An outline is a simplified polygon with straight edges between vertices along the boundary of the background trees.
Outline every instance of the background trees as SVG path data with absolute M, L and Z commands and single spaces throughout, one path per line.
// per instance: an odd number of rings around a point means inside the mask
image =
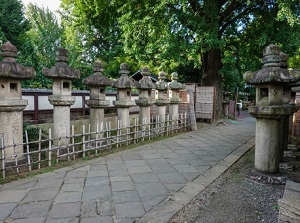
M 125 1 L 83 1 L 75 0 L 71 8 L 82 16 L 75 15 L 77 24 L 87 24 L 91 31 L 98 34 L 100 33 L 110 36 L 108 46 L 122 46 L 123 50 L 116 52 L 134 59 L 139 62 L 154 67 L 158 67 L 168 72 L 172 70 L 182 71 L 181 75 L 184 80 L 196 82 L 206 85 L 216 86 L 218 99 L 217 110 L 221 112 L 222 87 L 230 91 L 236 86 L 242 86 L 241 74 L 248 69 L 255 70 L 261 67 L 260 60 L 263 47 L 271 43 L 282 45 L 285 52 L 292 54 L 299 48 L 299 41 L 297 30 L 299 26 L 299 2 L 278 0 L 255 0 L 251 1 L 227 0 L 147 0 L 141 2 L 137 0 Z M 63 0 L 65 6 L 70 5 L 71 0 Z M 94 47 L 102 45 L 98 42 L 93 42 Z
M 0 0 L 0 43 L 6 42 L 8 40 L 18 47 L 21 45 L 21 37 L 28 29 L 28 23 L 25 18 L 24 15 L 23 7 L 22 3 L 18 0 L 9 0 L 11 1 L 4 0 Z
M 232 91 L 236 87 L 243 88 L 242 74 L 248 70 L 256 70 L 261 68 L 262 49 L 268 44 L 273 43 L 281 45 L 284 52 L 290 54 L 292 67 L 298 65 L 300 43 L 299 22 L 300 4 L 299 0 L 254 0 L 250 1 L 234 0 L 146 0 L 142 1 L 134 0 L 127 1 L 115 0 L 108 1 L 100 0 L 62 0 L 61 18 L 60 23 L 52 12 L 32 6 L 28 7 L 26 17 L 30 26 L 30 30 L 26 32 L 25 38 L 18 38 L 26 52 L 30 52 L 22 58 L 25 62 L 34 65 L 39 71 L 41 64 L 47 66 L 54 65 L 54 52 L 58 45 L 68 48 L 70 52 L 70 64 L 80 70 L 83 78 L 91 73 L 92 62 L 98 57 L 105 65 L 105 74 L 111 77 L 118 77 L 119 64 L 125 61 L 129 63 L 133 73 L 142 65 L 148 65 L 154 73 L 163 70 L 169 73 L 177 70 L 183 82 L 195 82 L 205 85 L 212 85 L 217 87 L 217 112 L 221 113 L 222 90 Z M 35 84 L 40 87 L 47 87 L 49 83 L 41 77 Z M 76 88 L 84 88 L 80 81 L 74 83 Z M 33 51 L 37 52 L 35 56 L 29 55 Z M 1 26 L 2 33 L 6 34 Z M 16 4 L 21 2 L 13 0 Z

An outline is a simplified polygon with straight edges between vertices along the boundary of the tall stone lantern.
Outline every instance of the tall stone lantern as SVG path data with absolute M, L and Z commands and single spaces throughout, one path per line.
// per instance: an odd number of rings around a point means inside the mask
M 150 73 L 151 75 L 150 69 L 147 67 L 141 69 L 141 73 L 143 77 L 139 82 L 136 87 L 139 89 L 139 99 L 135 100 L 136 104 L 140 107 L 139 110 L 139 119 L 141 124 L 149 124 L 150 112 L 150 106 L 154 104 L 155 103 L 155 99 L 151 97 L 151 91 L 156 87 L 150 78 Z M 143 118 L 145 118 L 147 123 L 143 123 Z
M 131 88 L 135 87 L 135 85 L 133 81 L 128 77 L 129 71 L 129 65 L 126 63 L 122 63 L 120 66 L 120 78 L 113 83 L 113 87 L 117 88 L 117 100 L 113 102 L 115 106 L 117 109 L 118 114 L 118 118 L 121 122 L 122 128 L 127 128 L 129 125 L 130 118 L 129 113 L 129 108 L 135 105 L 135 102 L 131 100 Z
M 283 98 L 284 86 L 296 82 L 300 77 L 295 77 L 290 74 L 287 69 L 281 68 L 280 51 L 280 47 L 272 44 L 264 49 L 263 54 L 263 68 L 253 73 L 247 71 L 244 75 L 244 80 L 249 84 L 256 86 L 256 106 L 249 107 L 249 113 L 256 118 L 256 130 L 255 153 L 255 169 L 260 172 L 270 174 L 277 174 L 279 171 L 280 149 L 280 120 L 289 116 L 298 109 L 296 106 L 284 105 Z
M 17 55 L 17 48 L 9 42 L 7 42 L 1 46 L 1 56 L 3 60 L 0 64 L 0 138 L 4 136 L 4 145 L 8 145 L 19 144 L 23 143 L 23 111 L 27 105 L 29 101 L 22 99 L 21 80 L 32 79 L 36 76 L 36 71 L 32 68 L 23 66 L 16 61 Z M 9 162 L 15 159 L 14 154 L 23 154 L 23 146 L 16 146 L 15 149 L 13 147 L 9 147 L 5 149 L 5 156 L 7 157 L 7 161 Z M 22 160 L 22 156 L 18 155 L 18 161 Z
M 43 73 L 45 76 L 53 79 L 53 94 L 48 97 L 49 102 L 53 105 L 53 136 L 56 138 L 69 136 L 70 128 L 70 106 L 75 103 L 75 97 L 71 96 L 71 92 L 72 80 L 80 78 L 80 72 L 77 70 L 75 70 L 68 66 L 68 51 L 63 48 L 59 48 L 57 52 L 56 65 L 50 69 L 46 68 L 43 69 Z M 61 145 L 68 144 L 67 140 L 61 140 Z
M 166 73 L 162 71 L 160 72 L 159 73 L 159 81 L 155 83 L 156 91 L 156 96 L 155 94 L 156 100 L 155 104 L 157 107 L 157 114 L 162 121 L 165 121 L 166 109 L 166 105 L 170 103 L 169 102 L 167 95 L 168 85 L 169 84 L 165 82 L 166 77 Z
M 109 100 L 105 100 L 105 87 L 107 86 L 111 86 L 113 83 L 113 81 L 104 75 L 102 73 L 104 69 L 103 69 L 101 61 L 97 60 L 94 64 L 93 71 L 94 73 L 90 76 L 84 79 L 83 78 L 83 83 L 89 86 L 90 88 L 90 98 L 86 103 L 87 105 L 90 109 L 90 117 L 91 131 L 95 132 L 97 129 L 97 123 L 103 122 L 104 120 L 104 108 L 108 106 L 109 106 L 110 102 Z
M 169 113 L 171 120 L 176 120 L 178 119 L 179 107 L 181 100 L 179 96 L 179 90 L 184 89 L 185 87 L 185 85 L 178 82 L 178 74 L 175 72 L 174 71 L 171 75 L 171 79 L 172 81 L 168 83 L 169 93 Z

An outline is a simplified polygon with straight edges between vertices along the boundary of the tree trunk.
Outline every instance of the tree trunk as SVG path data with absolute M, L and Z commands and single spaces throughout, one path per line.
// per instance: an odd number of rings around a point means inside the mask
M 223 113 L 223 108 L 222 104 L 223 98 L 222 92 L 221 75 L 219 71 L 222 67 L 221 54 L 221 50 L 216 48 L 208 50 L 206 53 L 205 52 L 202 56 L 202 71 L 201 75 L 202 85 L 207 86 L 215 86 L 216 88 L 216 95 L 215 112 L 214 116 L 216 120 L 220 119 Z

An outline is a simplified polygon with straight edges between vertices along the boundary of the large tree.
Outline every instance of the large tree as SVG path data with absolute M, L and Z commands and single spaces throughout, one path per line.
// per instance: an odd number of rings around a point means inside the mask
M 204 85 L 209 85 L 216 86 L 217 92 L 217 115 L 221 113 L 222 109 L 222 74 L 229 71 L 223 65 L 227 63 L 229 59 L 233 60 L 228 64 L 236 63 L 229 76 L 237 76 L 242 71 L 239 67 L 241 54 L 239 51 L 245 52 L 243 56 L 247 55 L 245 50 L 248 50 L 248 55 L 253 57 L 254 61 L 258 61 L 256 56 L 261 56 L 262 48 L 268 44 L 275 43 L 284 45 L 293 42 L 285 43 L 287 36 L 292 34 L 288 30 L 288 20 L 295 25 L 298 23 L 299 9 L 300 5 L 298 1 L 288 1 L 290 4 L 285 1 L 265 0 L 255 0 L 249 1 L 233 0 L 148 0 L 141 2 L 136 0 L 126 2 L 123 7 L 122 26 L 124 31 L 123 35 L 125 42 L 125 49 L 138 57 L 138 58 L 146 61 L 152 58 L 158 58 L 158 60 L 170 60 L 172 59 L 184 64 L 192 64 L 200 69 L 198 73 L 198 81 Z M 295 44 L 299 46 L 299 41 L 295 41 Z
M 299 1 L 289 0 L 254 0 L 250 1 L 238 0 L 146 0 L 142 1 L 136 0 L 124 1 L 118 0 L 106 1 L 100 0 L 96 1 L 92 0 L 63 0 L 65 9 L 71 11 L 69 19 L 75 29 L 83 28 L 87 31 L 81 38 L 88 47 L 103 57 L 110 55 L 108 62 L 118 54 L 124 55 L 130 58 L 135 58 L 138 62 L 170 72 L 176 68 L 179 72 L 187 72 L 180 75 L 187 81 L 192 80 L 202 84 L 216 86 L 217 92 L 217 115 L 222 113 L 222 80 L 226 80 L 229 88 L 241 81 L 241 73 L 248 69 L 258 69 L 262 50 L 267 44 L 274 43 L 282 45 L 291 52 L 299 48 L 299 43 L 288 36 L 295 36 L 295 31 L 299 26 Z

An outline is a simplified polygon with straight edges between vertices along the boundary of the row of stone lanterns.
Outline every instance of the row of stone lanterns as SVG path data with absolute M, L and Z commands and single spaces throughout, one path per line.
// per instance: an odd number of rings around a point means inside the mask
M 93 74 L 82 81 L 90 87 L 90 98 L 86 103 L 90 110 L 90 115 L 91 131 L 96 131 L 97 123 L 104 121 L 104 108 L 109 105 L 109 101 L 105 101 L 105 86 L 112 86 L 117 88 L 117 100 L 113 102 L 118 111 L 118 117 L 121 122 L 122 128 L 126 128 L 130 125 L 129 120 L 129 108 L 136 104 L 140 106 L 140 119 L 144 119 L 148 122 L 150 115 L 150 106 L 155 104 L 159 107 L 157 115 L 166 116 L 166 105 L 170 102 L 172 106 L 170 113 L 171 118 L 176 119 L 178 114 L 178 108 L 180 101 L 179 96 L 179 91 L 185 86 L 177 82 L 177 74 L 173 73 L 171 82 L 167 84 L 164 80 L 166 76 L 164 72 L 159 72 L 159 77 L 160 81 L 155 84 L 151 81 L 149 68 L 143 68 L 142 71 L 143 78 L 137 83 L 133 82 L 128 76 L 129 72 L 129 68 L 128 64 L 124 63 L 120 65 L 120 79 L 113 81 L 103 75 L 103 68 L 100 61 L 95 61 L 93 69 Z M 3 60 L 0 64 L 0 133 L 3 139 L 2 145 L 21 144 L 23 141 L 23 111 L 27 104 L 27 100 L 22 100 L 21 79 L 33 79 L 36 75 L 34 69 L 22 66 L 16 62 L 17 50 L 15 46 L 8 42 L 1 47 Z M 80 72 L 68 66 L 68 50 L 60 48 L 57 53 L 57 64 L 50 69 L 44 68 L 42 72 L 47 77 L 53 79 L 53 94 L 48 97 L 49 102 L 53 105 L 53 138 L 61 138 L 60 145 L 64 145 L 68 143 L 67 138 L 70 134 L 70 106 L 74 104 L 75 100 L 71 93 L 72 80 L 80 78 Z M 12 160 L 17 156 L 24 152 L 22 146 L 17 146 L 5 149 L 5 156 Z M 131 100 L 131 89 L 136 87 L 139 91 L 139 99 L 135 102 Z M 151 97 L 151 91 L 157 87 L 156 100 Z M 170 90 L 170 99 L 167 98 L 167 90 Z M 18 160 L 22 159 L 19 155 Z
M 283 131 L 288 131 L 288 127 L 283 129 L 282 126 L 287 126 L 291 115 L 300 108 L 293 103 L 291 103 L 291 96 L 290 89 L 299 79 L 299 72 L 294 70 L 287 70 L 287 60 L 288 56 L 280 51 L 280 47 L 272 44 L 264 49 L 263 54 L 263 65 L 262 69 L 255 72 L 246 72 L 244 75 L 244 80 L 249 84 L 256 86 L 256 106 L 249 107 L 249 113 L 256 118 L 255 161 L 255 168 L 258 172 L 258 175 L 263 174 L 267 174 L 267 180 L 272 174 L 271 178 L 274 180 L 279 172 L 279 164 L 283 157 L 283 148 L 287 148 L 288 138 L 288 134 Z

